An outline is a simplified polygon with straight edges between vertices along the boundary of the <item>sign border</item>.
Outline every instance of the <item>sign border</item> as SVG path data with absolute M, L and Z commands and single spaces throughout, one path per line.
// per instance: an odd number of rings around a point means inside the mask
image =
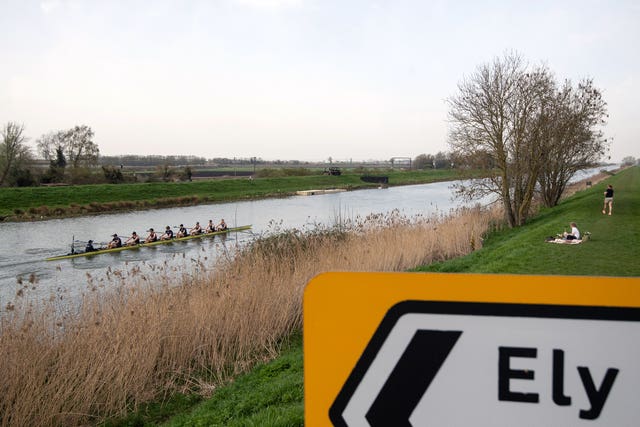
M 426 314 L 472 315 L 482 316 L 544 318 L 619 321 L 640 321 L 640 308 L 630 307 L 539 304 L 437 301 L 418 300 L 406 300 L 395 304 L 386 313 L 331 406 L 329 410 L 329 418 L 334 425 L 340 427 L 348 426 L 342 415 L 355 391 L 397 322 L 403 315 L 411 313 Z

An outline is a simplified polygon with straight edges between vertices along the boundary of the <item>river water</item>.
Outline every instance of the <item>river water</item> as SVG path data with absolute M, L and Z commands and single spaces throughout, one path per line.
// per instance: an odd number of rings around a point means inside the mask
M 357 219 L 372 214 L 388 214 L 393 211 L 408 217 L 447 213 L 463 205 L 461 201 L 452 199 L 451 182 L 352 191 L 310 196 L 300 196 L 153 210 L 23 223 L 0 223 L 0 304 L 0 314 L 8 306 L 29 301 L 51 300 L 65 295 L 67 299 L 73 299 L 90 289 L 100 288 L 107 289 L 116 282 L 142 273 L 166 277 L 172 274 L 187 274 L 219 256 L 227 254 L 230 249 L 259 235 L 283 229 L 312 228 L 319 224 L 329 226 L 345 219 Z M 225 239 L 214 237 L 96 256 L 45 262 L 45 258 L 68 253 L 72 240 L 106 242 L 114 232 L 125 239 L 134 230 L 144 237 L 149 226 L 160 232 L 167 226 L 176 226 L 181 223 L 190 228 L 198 221 L 204 226 L 211 218 L 216 223 L 223 217 L 229 226 L 252 225 L 251 233 L 233 233 Z M 602 168 L 579 174 L 573 180 L 584 179 Z M 83 244 L 77 244 L 77 249 L 83 250 Z

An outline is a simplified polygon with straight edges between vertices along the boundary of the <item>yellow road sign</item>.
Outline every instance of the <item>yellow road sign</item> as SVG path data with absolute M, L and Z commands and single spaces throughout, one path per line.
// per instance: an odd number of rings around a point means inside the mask
M 640 408 L 635 402 L 635 391 L 640 385 L 640 368 L 636 367 L 640 354 L 640 278 L 404 273 L 327 273 L 314 278 L 305 289 L 303 311 L 304 321 L 305 422 L 309 426 L 342 425 L 470 425 L 509 425 L 530 416 L 546 425 L 576 425 L 587 420 L 593 425 L 630 425 L 640 418 Z

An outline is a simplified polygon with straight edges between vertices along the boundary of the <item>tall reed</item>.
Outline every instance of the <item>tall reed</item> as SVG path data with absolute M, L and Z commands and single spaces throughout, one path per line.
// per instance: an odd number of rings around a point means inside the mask
M 259 360 L 266 360 L 277 355 L 282 338 L 302 326 L 302 289 L 313 276 L 326 271 L 403 271 L 413 267 L 462 255 L 481 247 L 483 234 L 501 222 L 502 212 L 478 208 L 429 217 L 405 218 L 395 213 L 337 222 L 332 228 L 317 227 L 311 230 L 288 230 L 264 236 L 248 246 L 206 268 L 195 268 L 176 283 L 172 280 L 151 281 L 143 276 L 123 284 L 112 292 L 86 295 L 76 315 L 61 314 L 56 302 L 37 308 L 23 307 L 0 319 L 0 425 L 54 426 L 91 424 L 136 408 L 139 404 L 176 391 L 208 393 L 237 373 L 248 369 Z

